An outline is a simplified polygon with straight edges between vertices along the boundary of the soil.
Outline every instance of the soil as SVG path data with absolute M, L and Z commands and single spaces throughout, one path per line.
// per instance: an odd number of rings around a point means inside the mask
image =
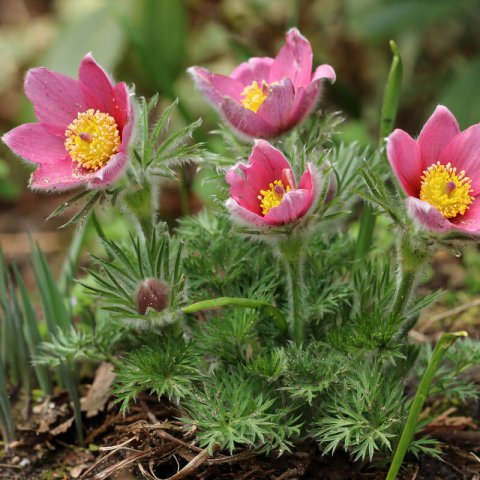
M 216 452 L 212 455 L 195 445 L 195 431 L 184 429 L 175 419 L 181 413 L 166 400 L 142 396 L 126 415 L 121 414 L 111 398 L 100 393 L 92 404 L 91 389 L 85 388 L 83 406 L 86 429 L 83 447 L 76 446 L 72 413 L 67 394 L 63 392 L 34 406 L 29 419 L 21 421 L 22 427 L 17 429 L 17 439 L 0 459 L 0 479 L 17 480 L 87 480 L 188 479 L 199 480 L 232 479 L 239 480 L 256 479 L 282 480 L 291 479 L 320 480 L 382 480 L 386 475 L 386 467 L 374 462 L 354 463 L 343 453 L 324 457 L 314 442 L 297 445 L 294 452 L 281 455 L 257 455 L 248 450 L 237 450 L 232 456 L 227 452 Z M 406 459 L 398 480 L 480 480 L 480 432 L 474 429 L 475 421 L 470 417 L 456 416 L 456 408 L 450 408 L 429 427 L 429 433 L 444 442 L 441 459 L 423 456 L 418 459 Z

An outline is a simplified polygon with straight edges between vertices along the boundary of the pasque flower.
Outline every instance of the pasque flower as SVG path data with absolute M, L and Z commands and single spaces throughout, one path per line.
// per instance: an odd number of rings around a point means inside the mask
M 235 218 L 244 224 L 265 227 L 271 227 L 284 225 L 292 223 L 308 214 L 316 205 L 319 194 L 319 189 L 316 172 L 311 164 L 307 164 L 307 169 L 303 174 L 297 186 L 291 165 L 280 151 L 264 140 L 257 140 L 250 157 L 248 165 L 240 163 L 229 169 L 226 175 L 226 180 L 230 187 L 230 197 L 225 204 Z
M 236 130 L 250 137 L 269 139 L 287 131 L 305 119 L 315 106 L 321 91 L 321 85 L 323 78 L 335 82 L 335 73 L 332 67 L 326 64 L 318 67 L 312 75 L 312 51 L 310 43 L 297 29 L 293 28 L 286 33 L 286 42 L 276 57 L 252 58 L 236 67 L 230 76 L 215 74 L 201 67 L 192 67 L 188 70 L 198 87 L 212 104 Z
M 412 139 L 404 130 L 397 129 L 389 136 L 387 144 L 387 154 L 391 165 L 408 198 L 407 203 L 409 214 L 427 229 L 443 232 L 454 230 L 480 234 L 480 124 L 473 125 L 461 132 L 453 114 L 445 106 L 438 106 L 423 128 L 417 140 Z
M 3 136 L 3 140 L 14 152 L 28 161 L 39 165 L 32 176 L 30 184 L 32 188 L 66 190 L 85 184 L 90 188 L 98 188 L 109 184 L 118 178 L 125 168 L 128 158 L 127 149 L 132 136 L 134 124 L 134 113 L 128 90 L 125 83 L 114 84 L 101 67 L 96 63 L 91 54 L 87 54 L 82 60 L 79 67 L 79 79 L 76 80 L 43 67 L 29 70 L 26 76 L 24 86 L 26 95 L 33 104 L 38 122 L 20 125 Z

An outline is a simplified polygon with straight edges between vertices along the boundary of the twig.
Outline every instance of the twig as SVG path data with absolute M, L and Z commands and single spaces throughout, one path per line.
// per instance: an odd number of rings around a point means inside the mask
M 136 437 L 132 437 L 121 444 L 114 447 L 118 447 L 99 459 L 91 466 L 80 476 L 80 480 L 84 479 L 90 473 L 101 463 L 112 455 L 121 448 L 136 439 Z M 110 447 L 103 447 L 104 451 L 110 449 Z
M 195 471 L 207 460 L 210 455 L 207 449 L 206 449 L 201 452 L 178 472 L 172 476 L 165 480 L 180 480 L 186 477 L 191 474 Z M 214 452 L 218 451 L 218 447 L 214 448 Z
M 422 324 L 420 329 L 422 333 L 432 326 L 436 322 L 456 315 L 476 306 L 480 306 L 480 299 L 476 299 L 470 302 L 432 316 Z
M 203 452 L 204 450 L 192 444 L 190 444 L 179 439 L 169 434 L 163 430 L 159 430 L 154 432 L 156 433 L 156 434 L 164 439 L 178 444 L 188 449 L 195 451 L 199 453 Z

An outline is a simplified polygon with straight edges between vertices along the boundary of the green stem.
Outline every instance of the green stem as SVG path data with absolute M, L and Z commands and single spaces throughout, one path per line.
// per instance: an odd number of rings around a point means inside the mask
M 365 203 L 361 216 L 360 221 L 360 226 L 358 234 L 356 247 L 355 252 L 355 258 L 358 259 L 365 257 L 369 250 L 372 242 L 373 233 L 375 226 L 376 221 L 376 217 L 373 210 L 371 206 Z
M 415 286 L 418 273 L 428 257 L 428 252 L 418 248 L 413 242 L 409 235 L 405 234 L 398 239 L 399 271 L 399 276 L 394 303 L 391 310 L 391 316 L 400 321 L 407 307 L 413 290 Z M 404 319 L 402 324 L 396 336 L 397 339 L 402 340 L 407 336 L 409 331 L 415 325 L 417 318 L 415 315 Z
M 303 281 L 303 268 L 305 257 L 305 250 L 307 239 L 304 235 L 289 235 L 281 240 L 278 245 L 280 258 L 284 261 L 287 284 L 287 289 L 289 308 L 289 320 L 291 337 L 297 346 L 301 346 L 304 340 L 304 319 L 305 315 L 304 300 L 305 291 Z
M 429 391 L 434 376 L 444 356 L 447 351 L 459 337 L 465 337 L 469 334 L 463 331 L 444 334 L 437 343 L 432 355 L 431 359 L 426 369 L 419 385 L 414 399 L 398 445 L 387 476 L 385 480 L 395 480 L 397 476 L 404 458 L 407 452 L 416 430 L 418 419 Z
M 304 340 L 304 311 L 305 313 L 303 297 L 305 292 L 303 285 L 303 259 L 301 257 L 288 260 L 286 260 L 286 272 L 289 298 L 290 320 L 291 335 L 294 340 L 296 346 L 301 346 Z
M 231 297 L 222 297 L 220 298 L 202 301 L 192 304 L 181 309 L 183 313 L 192 313 L 200 311 L 213 309 L 228 306 L 235 306 L 245 308 L 263 308 L 273 317 L 280 331 L 284 334 L 287 330 L 287 323 L 281 312 L 273 305 L 265 301 L 254 299 Z
M 405 270 L 404 267 L 400 267 L 400 277 L 396 292 L 395 301 L 391 311 L 391 315 L 395 318 L 400 318 L 406 307 L 410 298 L 415 282 L 417 271 L 416 269 L 412 270 Z
M 398 48 L 393 40 L 390 40 L 390 46 L 393 56 L 385 88 L 383 101 L 381 111 L 379 134 L 379 148 L 382 149 L 384 144 L 385 138 L 390 134 L 393 129 L 397 112 L 400 97 L 403 69 L 401 57 Z M 376 221 L 376 217 L 371 207 L 366 203 L 363 208 L 355 253 L 355 258 L 358 260 L 366 256 L 370 248 Z
M 74 366 L 69 362 L 64 362 L 59 366 L 60 373 L 64 380 L 68 392 L 73 405 L 74 420 L 76 436 L 79 443 L 83 444 L 84 437 L 83 432 L 83 426 L 79 393 L 78 388 L 78 383 L 76 379 L 75 370 Z
M 64 261 L 58 283 L 59 285 L 59 290 L 64 293 L 67 293 L 73 281 L 73 279 L 79 264 L 80 258 L 89 228 L 92 222 L 90 213 L 85 220 L 80 225 L 78 229 L 74 234 Z

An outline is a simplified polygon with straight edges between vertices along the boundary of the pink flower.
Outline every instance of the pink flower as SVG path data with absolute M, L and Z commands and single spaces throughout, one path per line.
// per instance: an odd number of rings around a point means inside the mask
M 291 129 L 305 119 L 315 106 L 320 94 L 322 79 L 328 79 L 333 83 L 336 77 L 333 68 L 327 64 L 319 66 L 312 76 L 312 51 L 310 43 L 294 27 L 286 33 L 286 42 L 275 59 L 267 57 L 261 58 L 255 57 L 235 68 L 230 76 L 214 74 L 203 68 L 193 67 L 188 69 L 198 87 L 212 104 L 237 131 L 254 138 L 271 138 Z
M 96 63 L 91 54 L 87 54 L 79 65 L 79 81 L 42 67 L 29 70 L 25 78 L 24 87 L 26 95 L 33 104 L 38 123 L 22 124 L 4 135 L 2 139 L 15 153 L 38 166 L 31 178 L 30 187 L 37 189 L 47 189 L 66 190 L 85 184 L 90 188 L 98 188 L 110 184 L 120 176 L 126 166 L 128 158 L 127 149 L 132 136 L 134 124 L 134 112 L 127 88 L 124 82 L 114 85 L 102 68 Z
M 226 201 L 227 207 L 235 218 L 245 225 L 265 227 L 279 226 L 292 223 L 308 214 L 315 207 L 319 194 L 319 188 L 316 176 L 312 165 L 307 164 L 307 169 L 302 176 L 297 188 L 291 165 L 280 151 L 264 140 L 256 140 L 248 165 L 240 163 L 229 169 L 226 175 L 226 180 L 229 184 L 231 198 Z
M 407 196 L 407 206 L 410 215 L 428 229 L 443 232 L 454 230 L 480 234 L 480 124 L 474 125 L 461 132 L 453 114 L 445 106 L 438 106 L 423 128 L 416 142 L 404 131 L 397 129 L 388 137 L 387 152 L 390 163 Z

